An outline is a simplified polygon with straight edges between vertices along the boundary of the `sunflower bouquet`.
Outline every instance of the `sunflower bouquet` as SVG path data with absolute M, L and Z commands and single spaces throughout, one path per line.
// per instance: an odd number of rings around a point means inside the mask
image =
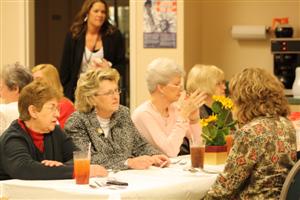
M 205 141 L 207 146 L 222 146 L 226 144 L 225 137 L 227 135 L 231 132 L 229 131 L 235 129 L 236 120 L 235 122 L 232 118 L 231 111 L 233 107 L 233 103 L 231 99 L 223 96 L 213 96 L 214 101 L 211 108 L 213 112 L 214 113 L 207 118 L 199 120 L 202 127 L 202 137 L 203 137 Z

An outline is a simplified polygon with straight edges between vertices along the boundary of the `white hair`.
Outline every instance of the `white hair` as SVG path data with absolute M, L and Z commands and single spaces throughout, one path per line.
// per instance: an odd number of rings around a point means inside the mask
M 156 58 L 148 65 L 146 73 L 146 80 L 148 89 L 150 93 L 153 93 L 158 85 L 164 85 L 168 84 L 173 77 L 178 75 L 180 76 L 184 76 L 185 74 L 184 70 L 174 61 L 170 59 L 166 58 Z

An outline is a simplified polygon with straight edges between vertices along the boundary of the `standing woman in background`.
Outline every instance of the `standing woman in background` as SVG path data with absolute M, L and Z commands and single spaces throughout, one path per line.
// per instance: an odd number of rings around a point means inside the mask
M 74 101 L 74 94 L 80 73 L 87 71 L 88 69 L 97 67 L 106 68 L 113 66 L 118 70 L 121 75 L 124 75 L 125 71 L 125 43 L 120 31 L 109 22 L 108 4 L 103 0 L 85 0 L 71 27 L 69 32 L 66 37 L 64 47 L 60 69 L 60 77 L 64 90 L 65 96 Z
M 75 110 L 73 103 L 67 98 L 63 96 L 63 88 L 59 78 L 59 75 L 57 69 L 53 65 L 49 64 L 41 64 L 32 68 L 32 72 L 34 79 L 36 79 L 40 78 L 50 85 L 59 93 L 61 97 L 59 101 L 59 108 L 60 114 L 58 118 L 59 125 L 63 130 L 65 122 L 69 117 Z

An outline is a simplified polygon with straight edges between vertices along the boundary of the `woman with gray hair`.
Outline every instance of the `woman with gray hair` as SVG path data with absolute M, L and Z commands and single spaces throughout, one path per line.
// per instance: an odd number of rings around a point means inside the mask
M 168 165 L 169 159 L 159 151 L 154 148 L 141 137 L 131 120 L 128 108 L 119 104 L 121 91 L 118 89 L 119 74 L 116 69 L 97 69 L 89 71 L 81 75 L 77 84 L 75 95 L 75 106 L 77 111 L 73 113 L 66 123 L 65 128 L 66 133 L 71 136 L 78 147 L 83 147 L 90 143 L 92 144 L 91 155 L 91 162 L 94 164 L 100 164 L 108 168 L 117 169 L 146 169 L 152 165 L 159 166 Z
M 17 62 L 13 64 L 7 65 L 1 68 L 0 77 L 0 97 L 4 104 L 0 104 L 0 134 L 2 134 L 6 128 L 10 125 L 11 122 L 19 117 L 18 106 L 18 101 L 19 95 L 22 89 L 33 80 L 33 78 L 29 70 Z
M 151 96 L 149 100 L 140 105 L 133 113 L 132 118 L 134 123 L 141 134 L 152 144 L 170 157 L 174 157 L 178 155 L 182 143 L 185 136 L 189 138 L 200 139 L 201 130 L 198 122 L 199 120 L 199 107 L 203 104 L 206 97 L 205 93 L 203 92 L 196 91 L 189 96 L 186 96 L 182 89 L 182 78 L 184 75 L 184 71 L 172 60 L 165 58 L 157 58 L 148 65 L 146 77 L 147 85 Z

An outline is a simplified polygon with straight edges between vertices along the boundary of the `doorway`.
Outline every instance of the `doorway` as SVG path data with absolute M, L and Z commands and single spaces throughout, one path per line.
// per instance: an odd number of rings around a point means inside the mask
M 43 0 L 41 1 L 37 0 L 35 3 L 35 64 L 50 63 L 59 68 L 63 49 L 64 41 L 66 35 L 76 14 L 80 10 L 83 0 Z M 122 78 L 120 84 L 124 92 L 121 96 L 121 100 L 122 104 L 128 106 L 130 105 L 129 90 L 129 40 L 129 0 L 106 0 L 109 6 L 110 18 L 112 23 L 119 28 L 125 39 L 126 50 L 125 54 L 126 60 L 125 73 Z

